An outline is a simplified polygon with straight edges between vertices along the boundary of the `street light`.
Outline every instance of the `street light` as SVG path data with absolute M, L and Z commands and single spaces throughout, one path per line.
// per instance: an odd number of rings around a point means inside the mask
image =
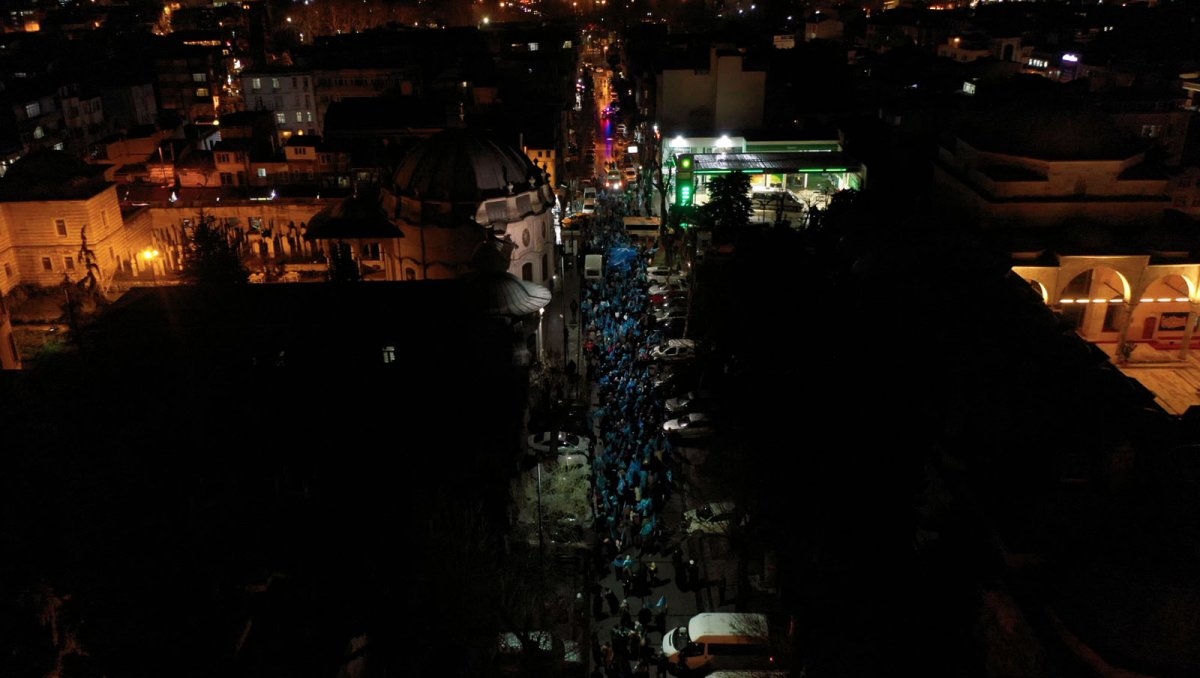
M 146 262 L 149 268 L 150 276 L 151 286 L 155 286 L 155 278 L 154 261 L 160 256 L 160 252 L 152 246 L 145 249 L 141 252 L 141 256 Z

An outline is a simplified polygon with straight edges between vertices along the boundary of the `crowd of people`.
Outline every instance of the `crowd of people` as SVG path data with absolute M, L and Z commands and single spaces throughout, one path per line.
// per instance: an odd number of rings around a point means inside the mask
M 652 666 L 659 675 L 667 675 L 667 660 L 660 650 L 662 634 L 666 633 L 667 599 L 654 590 L 663 584 L 653 562 L 642 562 L 643 557 L 666 552 L 670 531 L 659 517 L 677 481 L 671 466 L 670 444 L 662 432 L 663 408 L 653 391 L 654 368 L 646 358 L 647 348 L 662 340 L 649 311 L 647 267 L 656 250 L 630 241 L 623 229 L 623 201 L 617 196 L 601 193 L 588 244 L 589 251 L 605 253 L 606 263 L 602 279 L 588 281 L 582 290 L 581 310 L 587 333 L 588 374 L 599 393 L 599 406 L 593 410 L 592 421 L 599 443 L 593 456 L 594 570 L 601 580 L 613 572 L 619 592 L 596 586 L 592 604 L 592 615 L 598 620 L 610 615 L 619 618 L 606 643 L 593 636 L 594 677 L 649 676 Z M 638 599 L 637 606 L 631 610 L 630 598 Z M 653 642 L 649 634 L 656 633 L 658 642 Z

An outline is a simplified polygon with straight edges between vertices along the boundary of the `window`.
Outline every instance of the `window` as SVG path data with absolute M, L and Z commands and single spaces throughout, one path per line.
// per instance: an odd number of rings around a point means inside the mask
M 306 111 L 306 122 L 312 122 L 312 112 L 310 111 Z
M 39 116 L 41 112 L 40 102 L 34 102 L 32 103 L 26 104 L 25 109 L 27 117 L 32 118 Z
M 305 102 L 305 104 L 304 102 L 305 107 L 311 107 L 311 95 L 306 94 L 304 98 Z
M 292 77 L 292 88 L 294 89 L 298 87 L 298 78 L 296 77 Z
M 396 351 L 394 346 L 385 346 L 382 351 L 383 355 L 383 363 L 388 364 L 396 362 Z
M 295 122 L 300 123 L 298 122 L 303 122 L 303 115 L 301 111 L 296 111 L 294 116 L 295 118 Z
M 36 126 L 33 132 L 33 139 L 41 139 L 45 136 L 43 128 L 40 126 Z
M 533 43 L 528 43 L 528 47 L 529 51 L 533 52 L 539 50 L 539 43 L 535 42 L 531 42 Z
M 106 228 L 108 227 L 107 210 L 102 210 L 101 214 L 102 222 L 102 226 Z
M 279 78 L 272 78 L 272 86 L 273 90 L 277 90 L 280 89 L 280 82 Z
M 261 78 L 253 78 L 251 82 L 252 82 L 252 91 L 257 91 L 261 89 Z
M 522 267 L 522 280 L 530 282 L 533 282 L 533 263 L 525 263 Z
M 276 113 L 276 119 L 277 123 L 281 124 L 285 124 L 287 122 L 285 113 L 279 112 L 281 113 Z
M 10 264 L 6 262 L 4 266 L 5 273 L 7 278 L 10 279 L 14 276 L 12 268 Z
M 68 233 L 67 226 L 64 219 L 56 219 L 55 224 L 56 232 L 59 237 L 67 237 Z
M 48 257 L 42 257 L 41 261 L 44 271 L 53 271 L 53 267 L 51 258 L 47 256 Z
M 217 155 L 217 161 L 221 163 L 230 163 L 230 158 L 228 153 L 221 153 Z
M 193 73 L 192 76 L 193 82 L 207 82 L 208 78 L 206 73 Z
M 66 270 L 71 271 L 75 270 L 75 262 L 73 257 L 69 256 L 64 257 L 64 261 Z
M 195 91 L 195 96 L 199 98 L 209 97 L 211 92 L 206 88 L 197 88 Z
M 377 242 L 372 242 L 370 243 L 364 243 L 361 248 L 361 259 L 376 261 L 382 258 L 381 257 L 380 244 Z
M 1141 136 L 1145 138 L 1156 138 L 1162 135 L 1163 125 L 1142 125 L 1141 132 Z
M 414 268 L 405 268 L 405 280 L 410 281 L 414 281 L 416 278 L 416 274 Z
M 267 169 L 264 167 L 258 167 L 257 170 L 257 176 L 261 178 L 267 177 Z
M 64 143 L 62 142 L 58 142 L 52 146 L 53 150 L 57 150 L 60 151 L 64 150 Z

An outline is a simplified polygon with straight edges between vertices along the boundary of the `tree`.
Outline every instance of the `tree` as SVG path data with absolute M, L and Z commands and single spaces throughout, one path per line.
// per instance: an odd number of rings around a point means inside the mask
M 215 216 L 201 214 L 187 241 L 183 272 L 183 278 L 194 284 L 226 286 L 247 283 L 249 276 L 249 271 L 243 263 L 239 254 L 229 242 L 225 227 L 215 225 Z
M 336 241 L 331 246 L 329 254 L 329 279 L 333 282 L 357 282 L 361 280 L 361 272 L 357 263 L 353 258 L 350 245 L 340 241 Z
M 710 201 L 698 210 L 703 223 L 712 229 L 714 242 L 721 243 L 730 242 L 749 225 L 752 212 L 752 204 L 750 196 L 750 181 L 748 176 L 740 171 L 716 177 L 709 184 Z

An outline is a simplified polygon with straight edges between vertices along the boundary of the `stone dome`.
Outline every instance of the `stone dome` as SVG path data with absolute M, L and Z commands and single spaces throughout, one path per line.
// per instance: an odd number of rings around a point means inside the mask
M 416 144 L 403 158 L 394 176 L 394 190 L 397 195 L 424 201 L 456 203 L 478 202 L 491 198 L 518 194 L 541 188 L 547 184 L 546 174 L 534 165 L 520 149 L 499 140 L 487 132 L 462 128 L 450 128 Z

